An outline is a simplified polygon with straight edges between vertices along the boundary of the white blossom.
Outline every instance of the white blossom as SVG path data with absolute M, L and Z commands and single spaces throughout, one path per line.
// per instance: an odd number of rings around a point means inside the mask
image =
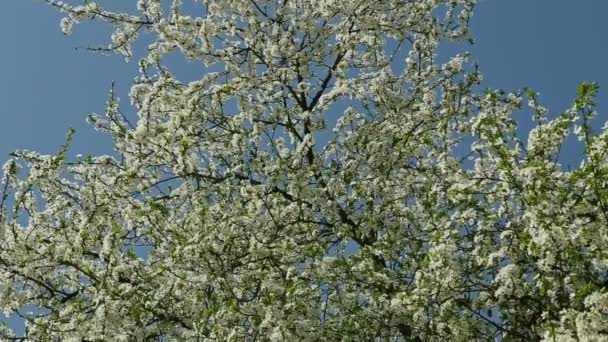
M 55 156 L 20 150 L 3 166 L 0 187 L 0 307 L 7 316 L 20 311 L 27 319 L 26 339 L 135 341 L 153 339 L 217 341 L 282 340 L 469 341 L 501 338 L 512 340 L 604 340 L 607 308 L 606 284 L 608 232 L 608 133 L 591 129 L 597 84 L 582 83 L 573 106 L 557 117 L 542 106 L 534 90 L 509 93 L 491 89 L 478 93 L 482 78 L 463 52 L 438 65 L 438 48 L 441 41 L 467 38 L 474 0 L 252 1 L 206 0 L 187 5 L 180 1 L 138 0 L 135 13 L 124 13 L 93 3 L 47 1 L 62 12 L 61 30 L 68 35 L 77 23 L 99 19 L 113 28 L 107 45 L 98 50 L 134 57 L 141 34 L 153 41 L 147 46 L 129 95 L 136 120 L 128 120 L 113 88 L 104 113 L 89 116 L 90 124 L 116 142 L 114 155 L 70 157 L 70 138 Z M 565 170 L 558 157 L 563 143 L 574 133 L 584 146 L 584 160 L 577 169 Z M 163 57 L 177 53 L 203 67 L 196 80 L 178 80 Z M 519 109 L 528 101 L 536 126 L 520 140 Z M 0 329 L 1 338 L 14 338 L 9 329 Z M 403 51 L 392 54 L 397 44 Z

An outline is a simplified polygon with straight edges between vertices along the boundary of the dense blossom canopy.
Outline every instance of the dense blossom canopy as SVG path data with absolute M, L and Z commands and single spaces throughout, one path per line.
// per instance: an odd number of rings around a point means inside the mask
M 132 57 L 132 44 L 142 35 L 152 40 L 129 95 L 138 119 L 129 121 L 112 90 L 105 114 L 89 116 L 93 125 L 114 138 L 116 152 L 110 156 L 69 157 L 69 140 L 55 156 L 20 150 L 4 167 L 0 187 L 0 305 L 6 315 L 19 314 L 27 320 L 25 341 L 103 341 L 176 340 L 209 341 L 448 341 L 499 340 L 596 341 L 608 339 L 608 195 L 607 130 L 593 131 L 595 83 L 581 83 L 573 106 L 560 115 L 548 115 L 533 91 L 507 92 L 480 89 L 481 77 L 465 52 L 439 63 L 438 44 L 471 38 L 467 29 L 475 0 L 198 0 L 185 9 L 182 1 L 138 0 L 136 12 L 120 13 L 87 0 L 82 4 L 46 0 L 65 14 L 60 26 L 67 35 L 78 22 L 91 19 L 105 21 L 113 27 L 110 45 L 97 49 Z M 163 58 L 175 52 L 200 63 L 202 76 L 190 83 L 175 79 Z M 570 170 L 560 164 L 560 147 L 569 136 L 576 136 L 584 150 L 583 162 Z M 523 140 L 514 111 L 533 115 L 535 126 Z M 5 326 L 4 338 L 20 339 Z

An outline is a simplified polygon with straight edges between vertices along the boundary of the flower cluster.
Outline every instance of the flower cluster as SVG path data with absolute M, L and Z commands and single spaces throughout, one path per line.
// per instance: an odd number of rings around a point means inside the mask
M 297 1 L 243 0 L 199 0 L 187 8 L 181 1 L 139 0 L 134 13 L 114 12 L 90 1 L 80 5 L 46 0 L 66 14 L 60 25 L 66 34 L 82 20 L 103 20 L 114 28 L 109 45 L 99 49 L 131 56 L 131 45 L 144 30 L 154 36 L 129 94 L 138 121 L 127 120 L 112 89 L 105 113 L 90 115 L 89 122 L 114 139 L 116 155 L 69 158 L 69 140 L 55 156 L 21 150 L 3 167 L 0 188 L 0 307 L 7 315 L 18 313 L 27 320 L 26 338 L 37 340 L 103 340 L 120 341 L 166 339 L 212 341 L 296 340 L 459 341 L 482 340 L 602 340 L 607 338 L 608 230 L 608 132 L 593 132 L 595 84 L 583 83 L 572 108 L 551 120 L 532 90 L 509 94 L 496 90 L 477 92 L 481 77 L 465 52 L 438 66 L 436 55 L 440 41 L 466 39 L 474 0 L 301 0 Z M 204 64 L 204 76 L 192 82 L 179 81 L 163 63 L 163 56 L 175 52 Z M 579 168 L 567 170 L 559 164 L 560 146 L 574 133 L 584 145 L 585 157 Z M 522 140 L 515 115 L 527 101 L 537 126 Z M 6 328 L 1 329 L 2 338 L 17 338 Z

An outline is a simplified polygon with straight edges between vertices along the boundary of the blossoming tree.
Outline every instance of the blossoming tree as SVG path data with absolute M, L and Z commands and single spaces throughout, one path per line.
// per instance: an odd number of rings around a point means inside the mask
M 480 91 L 481 76 L 463 53 L 442 64 L 436 61 L 440 41 L 469 39 L 468 24 L 475 0 L 198 0 L 195 11 L 184 11 L 181 0 L 173 0 L 170 8 L 159 0 L 137 0 L 137 12 L 122 13 L 85 0 L 83 4 L 46 1 L 66 14 L 60 25 L 67 35 L 78 21 L 103 20 L 114 28 L 110 45 L 98 49 L 131 56 L 131 45 L 141 34 L 154 37 L 129 94 L 138 121 L 128 121 L 111 91 L 105 114 L 89 116 L 97 129 L 113 136 L 115 155 L 71 159 L 67 142 L 55 156 L 21 150 L 4 167 L 0 191 L 0 304 L 6 315 L 19 314 L 27 321 L 25 336 L 15 336 L 7 326 L 1 331 L 5 339 L 41 341 L 162 340 L 223 341 L 310 340 L 339 341 L 605 340 L 608 336 L 608 174 L 606 130 L 594 131 L 591 125 L 597 84 L 581 83 L 574 105 L 559 116 L 549 116 L 532 91 L 509 93 L 493 90 Z M 204 65 L 201 78 L 192 82 L 179 82 L 162 59 L 175 51 Z M 585 151 L 581 166 L 568 170 L 559 163 L 560 147 L 569 136 L 577 136 Z M 521 140 L 513 112 L 528 106 L 536 126 Z

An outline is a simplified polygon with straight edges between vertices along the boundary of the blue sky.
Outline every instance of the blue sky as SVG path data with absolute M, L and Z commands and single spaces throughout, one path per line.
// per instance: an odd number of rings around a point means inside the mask
M 106 137 L 96 132 L 84 121 L 89 112 L 103 112 L 107 92 L 112 80 L 116 80 L 118 93 L 125 101 L 130 82 L 137 73 L 137 64 L 127 64 L 120 55 L 102 56 L 74 48 L 104 42 L 109 32 L 100 25 L 87 25 L 76 27 L 74 35 L 66 37 L 59 30 L 59 14 L 40 0 L 4 0 L 0 12 L 0 134 L 0 164 L 7 160 L 9 152 L 19 149 L 31 149 L 47 153 L 55 152 L 63 141 L 69 126 L 77 130 L 71 153 L 94 154 L 111 153 L 111 141 Z M 569 106 L 575 94 L 576 86 L 580 81 L 597 81 L 606 89 L 600 92 L 598 121 L 602 123 L 607 120 L 608 72 L 608 45 L 606 45 L 608 1 L 598 0 L 481 0 L 472 21 L 472 27 L 477 43 L 469 49 L 473 60 L 478 60 L 484 79 L 483 86 L 513 90 L 528 86 L 541 93 L 541 100 L 554 113 L 560 112 Z M 567 149 L 566 160 L 578 160 L 577 149 Z M 176 72 L 186 74 L 194 69 L 191 65 Z M 106 3 L 120 3 L 120 0 L 110 0 Z

